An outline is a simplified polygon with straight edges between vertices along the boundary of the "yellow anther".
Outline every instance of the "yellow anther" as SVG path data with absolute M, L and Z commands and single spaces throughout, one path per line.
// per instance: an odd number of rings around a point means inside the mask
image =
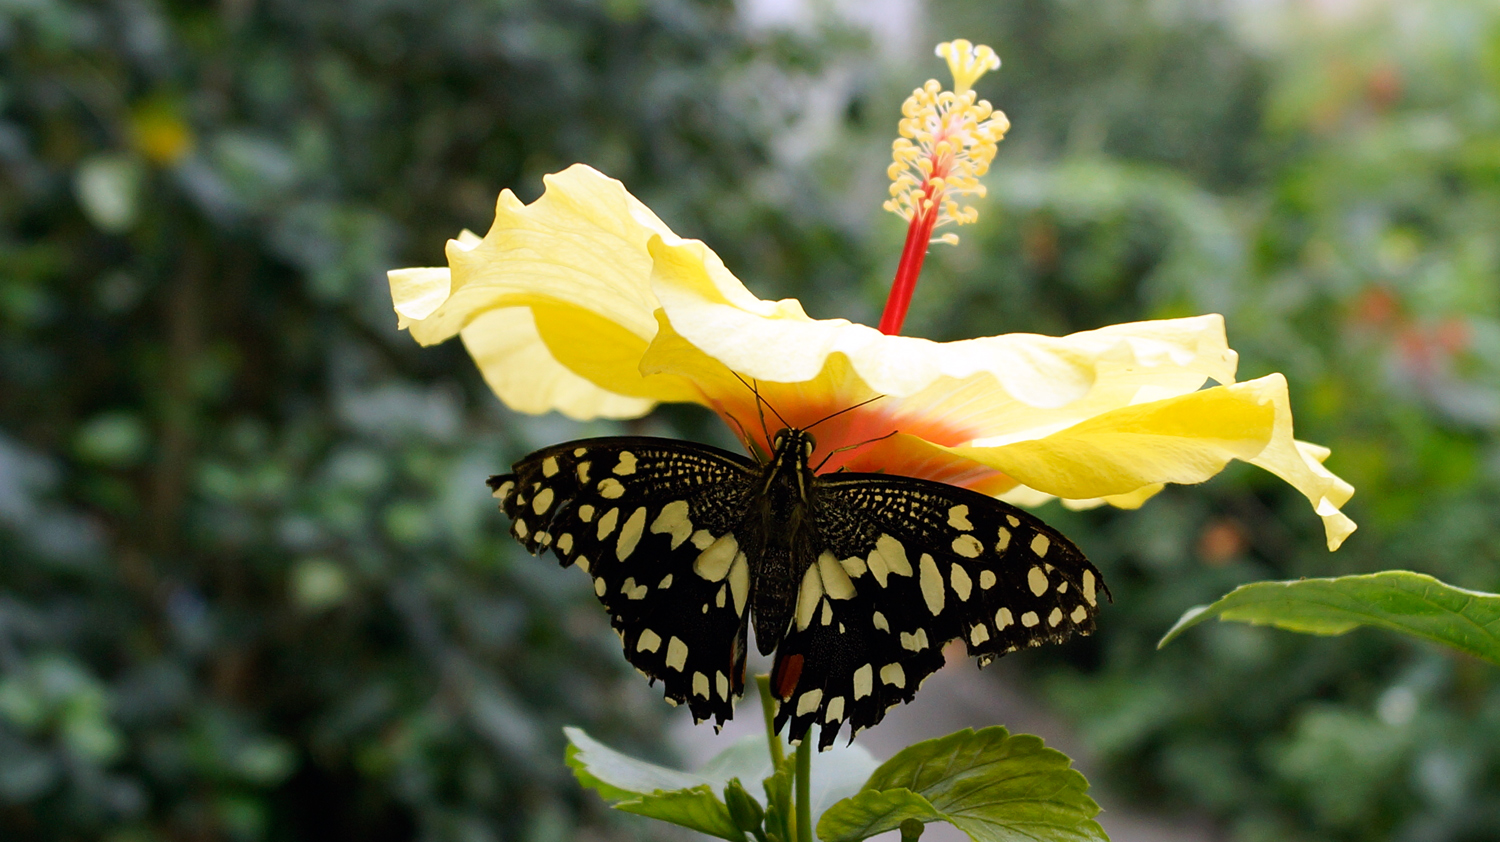
M 954 79 L 954 91 L 945 90 L 936 80 L 929 80 L 903 103 L 898 137 L 892 145 L 891 198 L 883 207 L 911 221 L 918 215 L 936 212 L 933 228 L 947 223 L 966 224 L 976 221 L 979 214 L 971 207 L 961 207 L 953 198 L 968 194 L 985 195 L 977 177 L 985 175 L 1009 124 L 1004 114 L 994 110 L 988 102 L 978 99 L 971 87 L 985 72 L 999 67 L 999 59 L 989 47 L 959 40 L 938 45 L 937 54 L 947 60 Z M 934 238 L 933 242 L 956 242 L 956 236 L 949 234 Z

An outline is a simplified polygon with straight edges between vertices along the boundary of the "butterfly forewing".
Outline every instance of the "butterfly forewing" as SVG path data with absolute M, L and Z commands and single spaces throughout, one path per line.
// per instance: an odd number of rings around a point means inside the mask
M 945 662 L 940 650 L 950 640 L 960 638 L 983 663 L 1005 653 L 1092 632 L 1101 583 L 1098 572 L 1069 540 L 1024 511 L 966 489 L 918 479 L 876 474 L 837 474 L 817 478 L 810 503 L 818 556 L 799 588 L 796 619 L 779 648 L 772 686 L 783 700 L 775 724 L 792 720 L 791 734 L 800 734 L 814 721 L 822 727 L 821 745 L 829 746 L 845 721 L 856 730 L 878 723 L 890 706 L 910 700 L 921 682 Z
M 596 595 L 608 610 L 628 660 L 649 677 L 663 681 L 667 698 L 688 704 L 697 720 L 713 717 L 720 725 L 732 716 L 733 700 L 742 694 L 749 570 L 738 538 L 758 468 L 749 460 L 708 447 L 664 439 L 613 437 L 572 442 L 538 451 L 515 465 L 513 474 L 491 477 L 490 485 L 512 522 L 512 534 L 533 554 L 550 548 L 565 566 L 578 565 L 592 576 Z

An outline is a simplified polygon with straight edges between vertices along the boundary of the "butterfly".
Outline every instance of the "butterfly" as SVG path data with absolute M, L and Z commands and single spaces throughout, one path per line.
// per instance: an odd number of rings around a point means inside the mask
M 668 702 L 688 705 L 696 721 L 727 722 L 744 690 L 748 632 L 753 622 L 757 649 L 775 657 L 770 679 L 778 734 L 790 722 L 794 740 L 818 723 L 820 748 L 828 748 L 846 722 L 852 735 L 879 722 L 889 708 L 912 699 L 921 683 L 944 663 L 943 645 L 958 637 L 983 665 L 1003 654 L 1092 632 L 1103 586 L 1099 572 L 1070 540 L 1024 511 L 966 488 L 895 474 L 840 472 L 818 475 L 810 464 L 816 441 L 807 430 L 787 426 L 774 436 L 769 457 L 759 461 L 702 444 L 652 437 L 605 437 L 574 441 L 538 450 L 488 482 L 519 540 L 532 555 L 550 549 L 565 567 L 576 566 L 588 573 L 632 664 L 651 679 L 662 681 Z

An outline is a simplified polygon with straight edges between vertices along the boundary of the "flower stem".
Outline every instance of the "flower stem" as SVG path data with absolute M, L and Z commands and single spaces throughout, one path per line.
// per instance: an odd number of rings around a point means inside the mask
M 906 819 L 900 824 L 899 828 L 901 836 L 901 842 L 916 842 L 922 834 L 925 828 L 924 824 L 916 819 Z
M 879 326 L 880 331 L 888 335 L 898 335 L 904 321 L 929 245 L 938 214 L 935 206 L 924 212 L 914 213 L 909 227 L 898 267 Z
M 803 735 L 796 749 L 795 790 L 796 842 L 813 842 L 810 797 L 811 732 L 810 728 Z
M 770 688 L 770 677 L 767 673 L 755 677 L 761 703 L 768 741 L 770 755 L 773 761 L 773 769 L 779 768 L 784 761 L 785 757 L 782 744 L 774 728 L 774 722 L 775 710 Z

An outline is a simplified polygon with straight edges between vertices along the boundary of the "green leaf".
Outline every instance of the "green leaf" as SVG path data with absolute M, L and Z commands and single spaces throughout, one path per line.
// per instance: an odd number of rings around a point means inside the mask
M 760 834 L 765 811 L 761 804 L 746 790 L 739 778 L 734 778 L 724 788 L 724 799 L 735 825 L 743 832 Z
M 745 736 L 705 764 L 698 772 L 684 772 L 627 756 L 591 738 L 579 728 L 564 728 L 568 740 L 567 761 L 582 785 L 599 793 L 615 808 L 684 826 L 726 839 L 740 840 L 743 836 L 720 795 L 731 780 L 765 781 L 767 832 L 776 835 L 780 823 L 791 821 L 792 756 L 788 753 L 785 768 L 773 775 L 772 763 L 764 736 Z M 852 744 L 816 754 L 812 763 L 811 798 L 814 821 L 826 806 L 858 792 L 865 779 L 879 764 L 864 748 Z
M 717 775 L 749 759 L 738 743 L 716 759 L 715 776 L 678 771 L 624 755 L 594 740 L 579 728 L 564 728 L 570 744 L 567 750 L 567 762 L 582 785 L 596 791 L 616 809 L 661 820 L 734 842 L 743 842 L 745 835 L 735 824 L 725 804 L 716 794 L 732 775 L 719 779 Z
M 1071 761 L 1062 753 L 1045 747 L 1041 739 L 1030 735 L 1010 735 L 1004 727 L 995 726 L 976 731 L 970 729 L 908 747 L 876 770 L 859 794 L 831 806 L 817 824 L 817 835 L 826 842 L 854 842 L 898 828 L 903 820 L 948 821 L 977 842 L 1015 842 L 1108 840 L 1103 830 L 1093 819 L 1100 809 L 1086 793 L 1088 785 L 1082 774 L 1070 768 Z
M 826 750 L 814 752 L 811 759 L 810 799 L 812 820 L 815 824 L 821 815 L 832 805 L 861 791 L 868 778 L 881 764 L 860 745 L 852 743 L 843 746 L 836 743 Z M 807 736 L 816 746 L 819 736 L 819 729 L 815 726 Z
M 1241 586 L 1211 605 L 1195 607 L 1186 612 L 1158 643 L 1159 649 L 1191 627 L 1210 618 L 1271 626 L 1309 634 L 1338 635 L 1365 624 L 1400 632 L 1439 643 L 1500 665 L 1500 595 L 1455 588 L 1427 575 L 1406 571 L 1386 571 L 1372 574 L 1281 582 L 1258 582 Z
M 794 779 L 795 757 L 789 752 L 774 774 L 764 778 L 763 785 L 767 798 L 765 818 L 765 831 L 772 842 L 787 842 L 793 838 L 792 828 L 794 824 L 793 801 L 792 794 Z

